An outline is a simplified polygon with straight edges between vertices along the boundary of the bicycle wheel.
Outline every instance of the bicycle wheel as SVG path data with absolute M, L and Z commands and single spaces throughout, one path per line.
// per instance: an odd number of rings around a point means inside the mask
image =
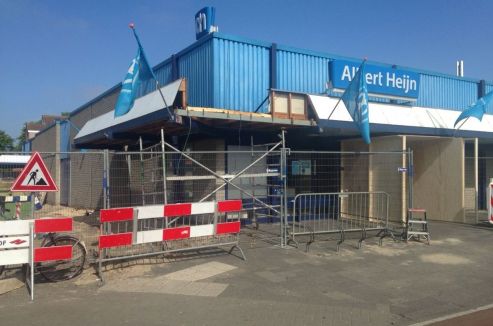
M 59 246 L 64 246 L 68 245 L 72 246 L 72 260 L 53 261 L 38 263 L 36 266 L 37 271 L 45 278 L 50 281 L 55 282 L 72 279 L 80 274 L 83 270 L 86 257 L 86 251 L 80 240 L 74 237 L 66 235 L 58 236 L 44 245 L 44 247 Z

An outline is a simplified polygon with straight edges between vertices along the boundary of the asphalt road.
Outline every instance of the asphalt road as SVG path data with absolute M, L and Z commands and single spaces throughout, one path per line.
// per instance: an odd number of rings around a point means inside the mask
M 106 272 L 107 284 L 98 288 L 96 276 L 88 270 L 80 279 L 56 284 L 38 282 L 35 288 L 35 301 L 30 303 L 25 287 L 0 295 L 0 325 L 71 325 L 270 325 L 410 325 L 432 321 L 439 325 L 491 325 L 492 310 L 478 311 L 471 310 L 493 304 L 493 275 L 491 271 L 493 260 L 490 249 L 493 245 L 493 230 L 448 223 L 432 223 L 431 228 L 433 233 L 432 244 L 393 242 L 388 238 L 380 248 L 377 239 L 369 238 L 361 249 L 357 249 L 357 238 L 349 239 L 343 244 L 339 253 L 335 253 L 335 241 L 316 241 L 308 253 L 298 249 L 282 249 L 274 245 L 244 235 L 241 244 L 248 259 L 246 262 L 221 250 L 206 252 L 183 259 L 175 257 L 169 261 L 161 259 L 137 261 L 119 266 L 113 266 Z M 465 311 L 470 313 L 464 316 L 452 315 Z M 437 319 L 447 315 L 452 320 Z

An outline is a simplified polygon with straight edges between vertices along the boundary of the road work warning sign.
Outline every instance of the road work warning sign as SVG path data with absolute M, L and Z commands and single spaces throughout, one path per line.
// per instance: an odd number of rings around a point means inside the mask
M 22 171 L 17 178 L 10 189 L 13 192 L 32 192 L 36 191 L 45 192 L 54 192 L 59 191 L 45 164 L 38 152 L 34 152 Z

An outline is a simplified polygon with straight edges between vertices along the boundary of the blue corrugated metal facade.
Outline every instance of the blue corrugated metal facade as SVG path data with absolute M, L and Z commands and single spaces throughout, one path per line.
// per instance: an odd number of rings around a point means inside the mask
M 161 85 L 166 85 L 172 81 L 172 67 L 171 60 L 167 60 L 155 68 L 154 69 L 155 75 Z M 155 90 L 156 86 L 153 81 L 149 81 L 149 82 L 142 84 L 138 93 L 137 94 L 138 97 L 142 96 Z
M 214 76 L 213 80 L 214 94 L 213 107 L 224 108 L 249 112 L 255 111 L 268 95 L 269 83 L 269 48 L 260 44 L 247 43 L 223 38 L 213 38 L 214 54 Z M 258 112 L 265 112 L 265 107 Z
M 188 51 L 177 55 L 178 67 L 178 76 L 186 78 L 187 84 L 188 100 L 190 104 L 194 106 L 211 107 L 213 103 L 213 43 L 211 39 Z
M 465 108 L 476 100 L 478 95 L 478 83 L 468 80 L 451 76 L 449 77 L 439 75 L 423 74 L 422 72 L 421 77 L 420 93 L 417 102 L 417 106 L 443 108 L 454 110 L 461 110 Z
M 486 94 L 493 91 L 493 83 L 486 83 L 485 88 L 485 92 Z M 493 103 L 489 105 L 486 110 L 486 113 L 491 114 L 493 114 Z
M 272 72 L 269 59 L 271 44 L 253 41 L 217 33 L 213 35 L 214 55 L 214 107 L 251 112 L 268 94 L 270 73 Z M 329 61 L 338 59 L 355 60 L 350 58 L 281 46 L 277 46 L 276 54 L 276 88 L 282 90 L 315 94 L 321 94 L 338 95 L 327 90 L 326 86 L 329 79 Z M 421 82 L 418 101 L 406 103 L 424 107 L 442 108 L 457 111 L 461 111 L 477 99 L 478 94 L 479 80 L 475 80 L 414 69 L 405 68 L 420 74 Z M 390 102 L 385 99 L 370 98 L 370 100 L 381 102 Z M 377 65 L 390 67 L 393 65 L 371 62 Z M 487 91 L 493 88 L 493 84 L 486 84 Z
M 164 85 L 180 77 L 187 78 L 188 104 L 194 106 L 221 108 L 249 112 L 267 112 L 267 105 L 259 106 L 268 96 L 270 88 L 288 91 L 335 96 L 341 95 L 327 89 L 327 84 L 330 79 L 329 72 L 329 61 L 334 60 L 356 60 L 351 58 L 276 45 L 272 51 L 273 44 L 214 32 L 202 38 L 187 48 L 166 60 L 154 68 L 160 83 Z M 420 83 L 419 96 L 416 102 L 397 101 L 398 104 L 447 109 L 461 111 L 477 99 L 481 81 L 404 67 L 400 67 L 416 72 L 420 75 Z M 142 86 L 139 95 L 147 94 L 155 89 L 153 82 Z M 485 92 L 493 91 L 493 82 L 486 82 Z M 389 103 L 389 99 L 370 98 L 370 100 Z M 392 66 L 371 61 L 371 64 L 387 67 Z
M 208 40 L 197 42 L 188 48 L 182 51 L 175 56 L 168 59 L 156 66 L 154 69 L 155 74 L 161 86 L 165 85 L 180 77 L 187 79 L 188 100 L 190 105 L 197 106 L 211 107 L 213 104 L 213 78 L 212 59 L 213 55 L 212 38 L 208 36 Z M 142 85 L 138 93 L 138 97 L 142 96 L 155 90 L 156 86 L 154 82 L 150 81 Z M 175 58 L 176 63 L 172 62 Z
M 326 93 L 326 85 L 329 80 L 329 58 L 305 54 L 284 49 L 279 46 L 277 53 L 277 80 L 278 88 L 282 90 L 286 90 L 298 92 L 304 92 L 314 94 L 322 94 Z

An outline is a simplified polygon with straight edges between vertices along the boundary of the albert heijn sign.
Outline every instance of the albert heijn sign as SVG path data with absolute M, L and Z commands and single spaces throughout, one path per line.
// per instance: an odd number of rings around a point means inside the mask
M 367 86 L 368 92 L 372 95 L 380 97 L 411 99 L 417 99 L 419 94 L 420 78 L 420 74 L 412 71 L 403 69 L 383 66 L 366 63 L 365 66 L 364 76 Z M 346 60 L 332 60 L 329 65 L 329 75 L 332 88 L 342 91 L 346 89 L 356 73 L 361 62 L 350 61 Z
M 13 192 L 56 192 L 58 189 L 45 164 L 41 156 L 38 152 L 34 152 L 22 171 L 14 182 L 10 190 Z

